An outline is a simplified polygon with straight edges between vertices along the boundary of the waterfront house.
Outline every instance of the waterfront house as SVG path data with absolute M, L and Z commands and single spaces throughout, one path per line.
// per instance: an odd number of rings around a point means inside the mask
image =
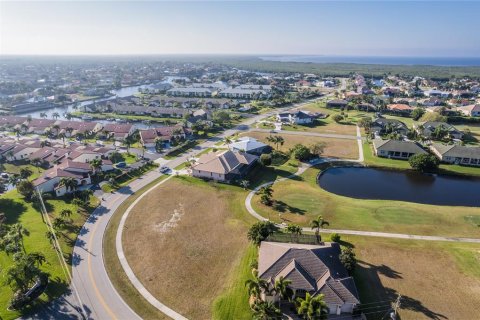
M 421 147 L 416 143 L 412 141 L 402 141 L 387 139 L 389 140 L 383 140 L 379 138 L 373 139 L 374 152 L 376 156 L 388 158 L 397 159 L 407 160 L 412 156 L 418 154 L 426 154 L 427 152 Z
M 452 164 L 456 164 L 472 166 L 480 166 L 480 147 L 470 147 L 455 145 L 447 145 L 439 143 L 433 143 L 430 147 L 431 151 L 443 162 Z

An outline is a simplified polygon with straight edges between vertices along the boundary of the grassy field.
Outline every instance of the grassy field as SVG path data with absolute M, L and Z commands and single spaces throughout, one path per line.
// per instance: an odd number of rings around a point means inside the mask
M 401 319 L 473 319 L 475 314 L 480 314 L 480 272 L 478 268 L 480 261 L 480 245 L 439 242 L 405 240 L 351 236 L 342 236 L 342 239 L 354 245 L 359 263 L 355 272 L 355 278 L 361 301 L 365 306 L 365 313 L 369 319 L 380 319 L 384 316 L 390 301 L 394 301 L 399 293 L 403 297 L 400 312 Z
M 285 142 L 282 146 L 279 146 L 279 150 L 286 152 L 296 144 L 302 144 L 309 146 L 319 142 L 323 142 L 326 143 L 326 147 L 322 156 L 329 157 L 356 159 L 358 158 L 358 148 L 356 140 L 329 138 L 310 136 L 290 135 L 283 133 L 280 134 L 273 134 L 276 135 L 280 135 L 284 138 Z M 270 133 L 260 132 L 247 132 L 240 135 L 252 137 L 267 144 L 269 144 L 266 138 L 271 135 Z
M 474 223 L 472 219 L 480 216 L 479 208 L 467 207 L 459 207 L 437 206 L 386 200 L 362 200 L 339 196 L 321 189 L 316 183 L 316 178 L 319 170 L 311 167 L 301 176 L 290 180 L 279 182 L 273 186 L 273 198 L 281 203 L 281 211 L 277 211 L 260 203 L 259 196 L 255 196 L 252 201 L 253 208 L 265 217 L 277 221 L 285 220 L 307 226 L 312 219 L 320 214 L 330 222 L 331 228 L 405 233 L 412 234 L 454 236 L 480 237 L 480 228 Z
M 187 317 L 198 319 L 210 319 L 212 315 L 213 301 L 219 296 L 225 295 L 226 303 L 217 304 L 220 314 L 239 312 L 235 310 L 223 310 L 228 303 L 230 290 L 237 292 L 235 288 L 239 283 L 230 285 L 228 279 L 234 280 L 234 274 L 241 262 L 248 244 L 245 234 L 249 223 L 252 219 L 245 211 L 243 206 L 233 205 L 240 203 L 247 193 L 239 187 L 208 183 L 197 179 L 179 177 L 159 187 L 158 192 L 147 195 L 132 211 L 127 221 L 123 240 L 128 261 L 137 276 L 151 293 L 161 301 Z M 240 310 L 248 311 L 247 294 L 244 290 L 245 304 Z
M 30 169 L 32 173 L 32 174 L 29 178 L 29 180 L 33 180 L 39 177 L 42 172 L 45 170 L 41 168 L 39 168 L 29 164 L 25 165 L 20 165 L 8 163 L 5 163 L 1 165 L 3 168 L 2 170 L 8 173 L 13 174 L 20 174 L 21 169 L 26 168 Z
M 42 269 L 50 274 L 50 282 L 46 291 L 30 309 L 24 310 L 24 315 L 34 311 L 62 294 L 68 288 L 68 279 L 62 268 L 55 252 L 45 235 L 47 231 L 47 227 L 42 220 L 41 214 L 29 202 L 25 202 L 16 190 L 12 190 L 0 197 L 0 210 L 6 214 L 8 224 L 16 223 L 20 223 L 29 231 L 29 235 L 24 237 L 24 243 L 26 252 L 41 252 L 46 256 L 47 263 L 43 265 Z M 75 206 L 66 201 L 59 199 L 46 200 L 46 207 L 50 214 L 51 219 L 57 217 L 62 209 L 70 209 L 75 213 L 70 217 L 73 221 L 69 228 L 62 231 L 59 240 L 65 257 L 70 265 L 71 261 L 71 256 L 77 232 L 84 222 L 88 215 L 78 213 Z M 11 289 L 3 284 L 0 288 L 0 319 L 15 319 L 23 313 L 6 310 L 12 294 Z M 12 263 L 12 257 L 2 252 L 0 254 L 1 276 Z M 91 210 L 97 203 L 96 198 L 91 197 Z

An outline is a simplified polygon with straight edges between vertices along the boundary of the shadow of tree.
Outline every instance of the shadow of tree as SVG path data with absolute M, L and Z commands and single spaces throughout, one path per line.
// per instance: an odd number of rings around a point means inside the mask
M 275 200 L 273 207 L 274 210 L 279 212 L 282 213 L 288 212 L 294 214 L 303 215 L 307 212 L 304 210 L 299 208 L 293 207 L 284 202 L 279 200 Z
M 403 279 L 402 274 L 388 266 L 384 265 L 376 265 L 363 261 L 359 260 L 354 275 L 355 280 L 359 293 L 362 304 L 359 308 L 360 311 L 368 315 L 368 319 L 380 320 L 385 318 L 392 309 L 392 305 L 397 298 L 401 293 L 392 288 L 384 287 L 380 278 L 382 276 L 394 279 Z M 448 318 L 444 315 L 436 312 L 424 306 L 422 302 L 410 296 L 402 295 L 401 300 L 400 317 L 401 315 L 401 310 L 409 310 L 421 314 L 430 319 L 438 320 Z
M 17 223 L 20 215 L 25 212 L 27 208 L 26 207 L 23 203 L 19 202 L 16 201 L 12 199 L 0 198 L 0 207 L 1 211 L 5 214 L 7 224 L 12 224 Z

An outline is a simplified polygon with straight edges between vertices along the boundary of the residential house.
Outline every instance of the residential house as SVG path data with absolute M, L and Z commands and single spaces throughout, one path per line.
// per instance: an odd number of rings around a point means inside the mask
M 393 113 L 399 114 L 402 115 L 409 115 L 414 109 L 414 108 L 406 104 L 390 104 L 387 106 L 387 110 Z
M 174 96 L 199 97 L 211 97 L 213 92 L 213 90 L 208 88 L 196 87 L 179 87 L 177 88 L 173 88 L 166 91 L 167 95 Z
M 148 148 L 155 147 L 157 139 L 158 140 L 171 143 L 172 139 L 186 139 L 188 132 L 182 125 L 177 125 L 173 126 L 168 126 L 144 130 L 140 130 L 139 133 L 140 137 L 140 141 L 143 146 Z
M 377 138 L 373 140 L 374 152 L 376 156 L 397 159 L 407 160 L 412 156 L 418 154 L 426 154 L 427 152 L 415 142 L 411 141 L 384 140 Z
M 258 261 L 258 275 L 272 287 L 280 277 L 290 281 L 289 287 L 294 293 L 293 298 L 305 298 L 307 292 L 312 296 L 323 295 L 331 315 L 351 314 L 360 303 L 359 296 L 353 277 L 349 276 L 345 268 L 338 259 L 341 252 L 340 245 L 336 243 L 326 243 L 319 245 L 306 245 L 263 241 L 260 246 Z M 279 296 L 263 291 L 260 297 L 265 301 L 278 301 Z
M 252 89 L 242 88 L 240 85 L 239 87 L 226 89 L 219 92 L 219 96 L 224 98 L 239 99 L 265 99 L 269 97 L 270 97 L 270 93 L 265 90 L 259 89 Z
M 455 145 L 446 145 L 439 143 L 434 143 L 429 147 L 435 155 L 443 162 L 447 163 L 464 165 L 473 166 L 480 166 L 480 147 L 470 147 Z
M 39 134 L 43 134 L 48 130 L 46 129 L 51 129 L 55 124 L 56 120 L 48 119 L 31 119 L 31 121 L 26 123 L 28 127 L 28 132 L 31 133 Z
M 277 116 L 277 121 L 284 123 L 297 124 L 310 124 L 314 122 L 317 116 L 307 111 L 303 111 L 300 110 L 292 112 L 278 113 Z
M 341 100 L 337 99 L 335 100 L 331 100 L 326 103 L 326 107 L 329 108 L 340 108 L 342 109 L 346 107 L 348 103 L 349 102 L 345 100 Z
M 459 107 L 456 108 L 456 110 L 467 116 L 478 117 L 480 117 L 480 104 L 476 104 L 474 105 L 470 105 Z
M 258 159 L 258 157 L 244 152 L 236 152 L 228 150 L 223 152 L 217 153 L 212 152 L 201 156 L 197 161 L 197 164 L 192 169 L 192 176 L 200 178 L 216 180 L 216 181 L 227 182 L 243 177 L 249 172 Z
M 406 136 L 408 131 L 408 127 L 402 122 L 398 120 L 394 119 L 380 118 L 375 118 L 372 122 L 370 129 L 370 133 L 371 132 L 377 135 L 382 135 L 395 132 L 403 136 Z
M 133 134 L 135 130 L 135 127 L 131 124 L 125 124 L 109 123 L 104 126 L 103 131 L 109 133 L 109 136 L 113 137 L 114 139 L 118 141 L 122 141 L 124 140 L 129 136 Z
M 101 131 L 103 127 L 103 124 L 95 122 L 73 121 L 60 121 L 60 120 L 54 123 L 60 127 L 60 133 L 64 133 L 67 137 L 74 136 L 77 134 L 89 135 L 97 133 Z
M 69 170 L 64 170 L 58 167 L 54 167 L 47 170 L 38 178 L 33 181 L 33 184 L 36 189 L 42 192 L 54 192 L 56 196 L 62 196 L 67 193 L 73 190 L 67 190 L 65 186 L 60 185 L 61 178 L 72 178 L 76 180 L 78 186 L 86 186 L 91 184 L 91 179 L 89 173 L 82 173 L 71 169 Z
M 253 138 L 249 137 L 241 137 L 236 141 L 229 144 L 228 147 L 231 151 L 241 152 L 245 152 L 251 154 L 257 155 L 261 155 L 262 153 L 266 153 L 271 150 L 271 147 Z
M 423 124 L 415 126 L 415 130 L 421 135 L 426 138 L 431 139 L 434 134 L 437 129 L 437 128 L 441 128 L 446 131 L 449 137 L 453 139 L 457 139 L 461 140 L 463 138 L 464 134 L 453 126 L 449 124 L 444 122 L 440 122 L 428 121 L 429 122 L 424 122 Z

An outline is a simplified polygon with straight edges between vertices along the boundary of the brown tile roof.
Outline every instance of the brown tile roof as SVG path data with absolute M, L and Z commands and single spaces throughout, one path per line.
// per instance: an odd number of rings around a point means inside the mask
M 192 168 L 196 170 L 222 174 L 227 174 L 233 172 L 238 169 L 243 165 L 249 165 L 256 161 L 258 157 L 247 153 L 239 152 L 234 152 L 229 150 L 221 153 L 210 153 L 202 156 L 197 160 L 198 164 Z

